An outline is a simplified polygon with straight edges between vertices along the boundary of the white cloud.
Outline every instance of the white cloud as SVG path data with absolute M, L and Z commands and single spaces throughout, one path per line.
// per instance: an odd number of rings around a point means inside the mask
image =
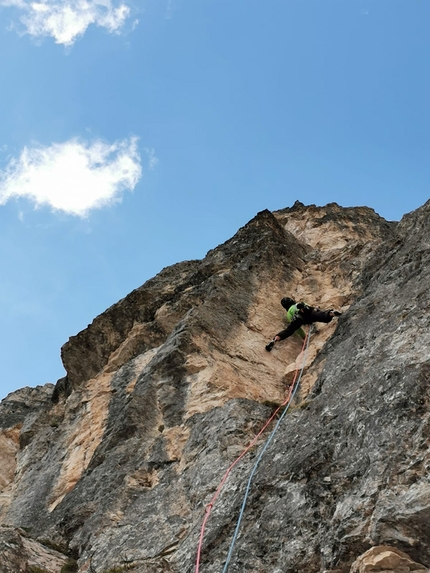
M 24 13 L 20 19 L 27 33 L 34 37 L 52 36 L 56 43 L 71 46 L 79 36 L 84 34 L 89 25 L 94 24 L 105 28 L 110 32 L 119 32 L 130 13 L 130 8 L 125 4 L 114 5 L 112 0 L 40 0 L 36 1 L 28 0 L 0 0 L 0 6 L 15 7 Z
M 133 138 L 109 144 L 99 140 L 89 144 L 76 139 L 63 143 L 55 143 L 50 146 L 25 147 L 18 158 L 11 160 L 4 171 L 0 171 L 0 205 L 14 198 L 22 197 L 30 199 L 37 206 L 47 205 L 53 209 L 82 217 L 87 216 L 90 210 L 120 201 L 124 190 L 133 190 L 141 177 L 141 167 L 140 158 L 137 148 L 137 138 Z

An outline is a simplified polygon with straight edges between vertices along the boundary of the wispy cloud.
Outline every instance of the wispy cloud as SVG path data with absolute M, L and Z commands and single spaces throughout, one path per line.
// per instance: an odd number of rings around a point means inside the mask
M 11 159 L 5 170 L 0 172 L 0 205 L 14 198 L 23 197 L 30 199 L 37 206 L 47 205 L 53 209 L 62 211 L 72 215 L 86 217 L 90 211 L 120 201 L 124 190 L 133 190 L 141 177 L 141 161 L 137 146 L 137 138 L 133 137 L 129 139 L 109 144 L 99 140 L 89 144 L 77 139 L 73 139 L 64 143 L 55 143 L 50 146 L 36 146 L 32 148 L 25 147 L 18 158 Z
M 145 151 L 148 157 L 148 166 L 150 170 L 154 170 L 157 165 L 158 165 L 159 161 L 157 157 L 155 155 L 155 150 L 152 148 L 145 148 Z
M 111 0 L 41 0 L 37 1 L 27 0 L 0 0 L 0 6 L 17 8 L 22 14 L 20 20 L 28 34 L 36 38 L 50 36 L 54 38 L 56 43 L 71 46 L 79 36 L 83 35 L 90 24 L 101 26 L 111 32 L 119 32 L 130 13 L 130 8 L 125 4 L 116 4 Z

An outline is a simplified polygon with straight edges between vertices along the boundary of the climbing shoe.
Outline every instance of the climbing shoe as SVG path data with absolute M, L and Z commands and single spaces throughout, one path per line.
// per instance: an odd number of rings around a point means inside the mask
M 275 342 L 274 340 L 270 341 L 265 347 L 266 351 L 270 352 L 273 349 Z
M 342 316 L 342 313 L 341 313 L 337 311 L 333 311 L 333 313 L 335 317 L 339 317 Z

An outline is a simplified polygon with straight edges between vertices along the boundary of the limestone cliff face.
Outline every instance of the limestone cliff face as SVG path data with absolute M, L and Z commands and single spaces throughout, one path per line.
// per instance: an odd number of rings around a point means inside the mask
M 304 373 L 296 399 L 256 472 L 228 571 L 286 573 L 366 573 L 372 571 L 425 571 L 430 565 L 430 354 L 429 308 L 430 202 L 397 223 L 389 223 L 367 208 L 315 207 L 296 203 L 291 209 L 260 213 L 230 240 L 208 253 L 204 260 L 183 262 L 168 268 L 104 312 L 61 349 L 67 376 L 55 385 L 19 390 L 0 403 L 0 548 L 0 571 L 29 571 L 36 566 L 52 573 L 67 567 L 86 572 L 117 571 L 191 573 L 194 569 L 199 533 L 205 510 L 225 471 L 271 415 L 274 403 L 282 402 L 295 371 L 304 358 Z M 208 520 L 200 570 L 209 573 L 223 570 L 245 486 L 263 439 L 233 470 Z M 323 307 L 343 310 L 342 318 L 313 329 L 306 357 L 300 339 L 293 336 L 267 353 L 263 346 L 284 326 L 283 295 Z

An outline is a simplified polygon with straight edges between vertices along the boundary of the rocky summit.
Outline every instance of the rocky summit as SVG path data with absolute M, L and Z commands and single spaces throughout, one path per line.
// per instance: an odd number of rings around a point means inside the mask
M 321 207 L 299 203 L 277 212 L 262 211 L 231 239 L 209 252 L 204 259 L 182 262 L 165 269 L 94 319 L 86 329 L 71 338 L 60 350 L 67 375 L 54 384 L 21 389 L 7 396 L 0 404 L 0 572 L 5 573 L 162 573 L 408 573 L 430 570 L 430 207 L 430 201 L 398 222 L 388 222 L 366 207 L 343 208 L 334 203 Z M 285 296 L 343 314 L 328 324 L 317 323 L 310 329 L 307 349 L 298 334 L 276 344 L 271 353 L 264 350 L 268 341 L 285 326 L 285 312 L 279 301 Z M 297 390 L 286 411 L 284 405 L 292 387 Z M 301 374 L 299 386 L 291 386 L 297 373 Z M 258 433 L 275 412 L 265 432 Z

